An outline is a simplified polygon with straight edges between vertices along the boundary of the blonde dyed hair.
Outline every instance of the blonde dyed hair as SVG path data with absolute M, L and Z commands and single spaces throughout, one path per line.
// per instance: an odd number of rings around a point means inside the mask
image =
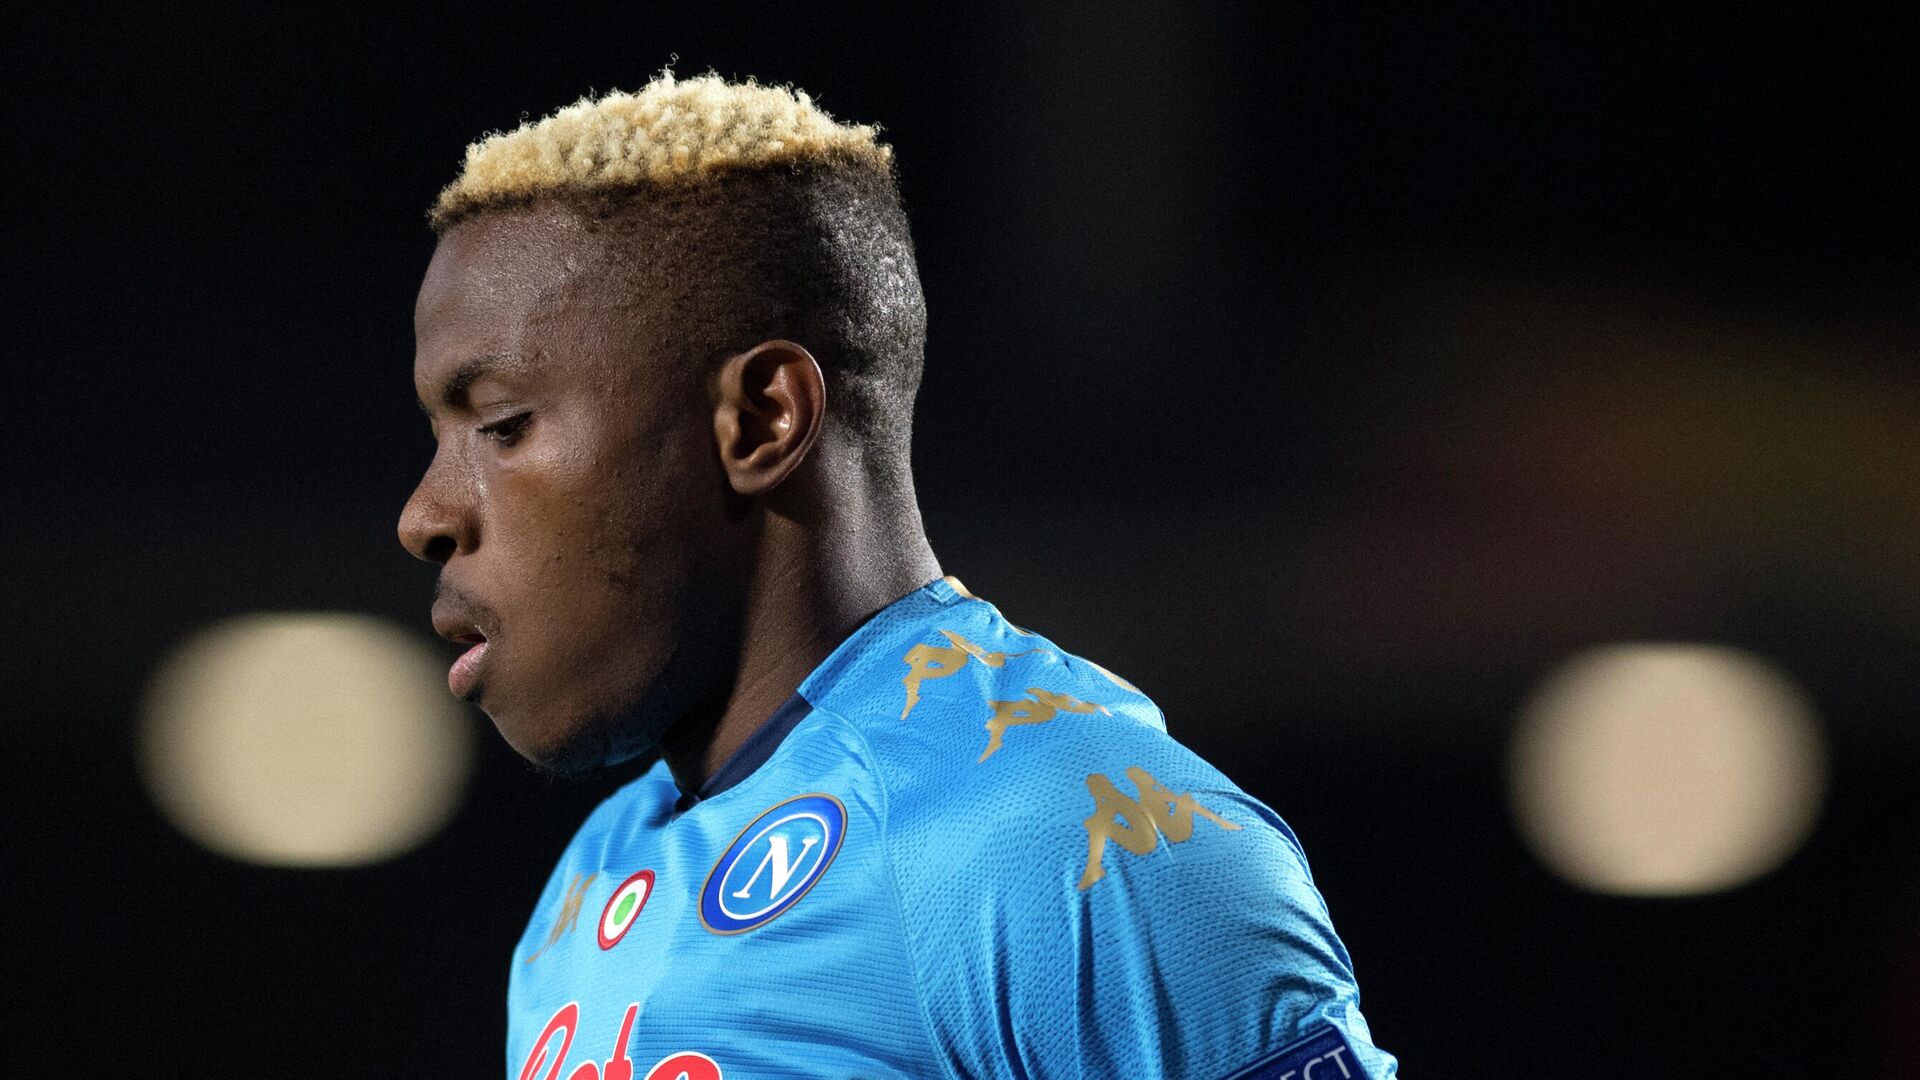
M 893 151 L 879 140 L 876 126 L 844 124 L 826 113 L 805 92 L 753 82 L 731 83 L 712 73 L 680 80 L 667 70 L 636 92 L 611 92 L 597 98 L 588 96 L 540 120 L 485 137 L 467 147 L 462 173 L 440 193 L 429 215 L 438 232 L 482 210 L 554 197 L 690 185 L 726 172 L 784 165 L 819 165 L 869 169 L 891 176 Z

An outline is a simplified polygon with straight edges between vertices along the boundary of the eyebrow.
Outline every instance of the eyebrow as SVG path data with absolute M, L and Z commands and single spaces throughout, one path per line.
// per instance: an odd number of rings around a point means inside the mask
M 469 358 L 461 362 L 439 390 L 440 405 L 449 410 L 457 410 L 466 408 L 468 393 L 473 384 L 483 378 L 500 373 L 515 374 L 523 373 L 535 367 L 533 359 L 519 354 L 503 353 L 490 353 Z M 423 402 L 416 401 L 422 412 L 431 415 L 432 410 Z

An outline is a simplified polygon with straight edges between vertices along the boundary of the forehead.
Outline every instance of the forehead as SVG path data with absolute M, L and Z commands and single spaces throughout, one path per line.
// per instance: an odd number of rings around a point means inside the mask
M 569 214 L 551 207 L 484 214 L 457 225 L 440 239 L 425 275 L 415 304 L 416 379 L 432 380 L 436 371 L 481 354 L 527 354 L 546 350 L 554 333 L 593 317 L 594 309 L 580 287 L 590 275 L 592 241 Z

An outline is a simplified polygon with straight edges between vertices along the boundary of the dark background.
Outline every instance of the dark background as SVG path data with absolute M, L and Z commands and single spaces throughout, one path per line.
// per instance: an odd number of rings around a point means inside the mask
M 1393 7 L 1006 2 L 925 12 L 908 5 L 484 6 L 81 5 L 13 21 L 4 48 L 6 228 L 5 441 L 5 1028 L 9 1059 L 80 1075 L 497 1076 L 508 954 L 555 855 L 614 778 L 568 787 L 536 780 L 488 729 L 474 786 L 448 831 L 396 862 L 339 873 L 259 870 L 201 851 L 158 816 L 135 775 L 131 733 L 143 678 L 174 641 L 217 618 L 250 610 L 343 609 L 386 615 L 426 634 L 432 571 L 400 550 L 392 526 L 432 447 L 411 393 L 411 300 L 433 244 L 422 214 L 470 139 L 602 89 L 636 87 L 665 64 L 803 86 L 839 118 L 881 122 L 897 151 L 933 320 L 915 457 L 929 534 L 946 567 L 1010 616 L 1125 674 L 1161 702 L 1174 732 L 1294 825 L 1355 961 L 1375 1034 L 1416 1076 L 1920 1076 L 1920 732 L 1920 388 L 1913 28 L 1890 14 L 1608 5 L 1588 15 L 1536 3 Z M 1693 899 L 1611 899 L 1564 884 L 1535 862 L 1512 827 L 1501 768 L 1512 719 L 1542 674 L 1584 645 L 1646 639 L 1728 642 L 1780 664 L 1815 701 L 1831 744 L 1833 786 L 1813 839 L 1778 871 L 1734 891 Z

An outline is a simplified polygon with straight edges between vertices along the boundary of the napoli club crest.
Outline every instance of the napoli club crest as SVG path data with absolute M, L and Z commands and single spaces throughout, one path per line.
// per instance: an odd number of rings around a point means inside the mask
M 817 793 L 799 796 L 776 805 L 760 815 L 739 834 L 710 871 L 700 896 L 699 914 L 704 927 L 716 934 L 737 934 L 760 927 L 794 906 L 824 874 L 844 840 L 847 813 L 837 797 Z

